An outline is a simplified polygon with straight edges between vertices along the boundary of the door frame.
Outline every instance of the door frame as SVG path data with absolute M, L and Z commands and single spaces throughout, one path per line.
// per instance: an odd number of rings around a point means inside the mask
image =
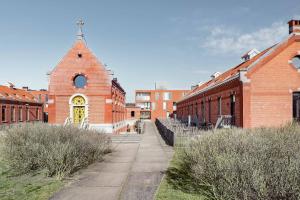
M 85 107 L 85 114 L 84 118 L 88 118 L 89 115 L 88 110 L 89 110 L 88 108 L 89 104 L 88 103 L 88 98 L 83 94 L 77 93 L 75 94 L 74 94 L 70 97 L 69 102 L 69 116 L 72 120 L 72 124 L 74 121 L 74 115 L 73 117 L 74 111 L 74 107 L 77 106 L 78 106 L 78 105 L 74 105 L 73 103 L 73 99 L 78 96 L 82 97 L 83 99 L 84 97 L 85 103 L 84 105 L 79 105 L 81 106 Z

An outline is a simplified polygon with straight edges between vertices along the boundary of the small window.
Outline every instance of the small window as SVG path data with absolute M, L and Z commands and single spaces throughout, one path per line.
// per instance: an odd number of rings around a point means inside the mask
M 78 53 L 78 58 L 82 58 L 82 54 L 80 53 Z
M 11 122 L 15 122 L 15 107 L 13 106 L 11 106 Z
M 156 108 L 156 103 L 154 102 L 152 102 L 151 107 L 151 108 L 153 112 Z
M 2 122 L 6 122 L 6 106 L 2 106 L 2 110 L 1 108 L 2 112 L 1 110 L 2 116 Z
M 160 94 L 161 93 L 157 92 L 155 94 L 155 100 L 158 101 L 159 100 Z
M 74 79 L 74 84 L 76 88 L 84 88 L 86 86 L 87 80 L 85 76 L 83 75 L 77 75 Z
M 23 116 L 23 111 L 22 107 L 19 107 L 19 110 L 18 115 L 19 121 L 22 121 L 23 119 L 22 120 Z
M 30 116 L 29 113 L 29 109 L 30 108 L 26 107 L 26 121 L 29 121 Z
M 167 110 L 167 102 L 163 102 L 163 110 Z
M 292 59 L 292 64 L 298 69 L 300 69 L 300 56 L 297 56 Z
M 222 98 L 220 97 L 218 97 L 218 115 L 222 115 Z
M 131 117 L 135 117 L 135 111 L 131 111 Z

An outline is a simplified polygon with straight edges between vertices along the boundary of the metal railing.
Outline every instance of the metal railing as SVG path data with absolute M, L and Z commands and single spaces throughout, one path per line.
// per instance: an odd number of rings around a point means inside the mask
M 176 148 L 183 148 L 187 146 L 191 140 L 192 139 L 197 137 L 205 133 L 205 131 L 195 126 L 189 126 L 184 123 L 181 123 L 180 121 L 172 119 L 156 119 L 155 123 L 158 129 L 158 130 L 162 137 L 168 145 L 173 146 Z

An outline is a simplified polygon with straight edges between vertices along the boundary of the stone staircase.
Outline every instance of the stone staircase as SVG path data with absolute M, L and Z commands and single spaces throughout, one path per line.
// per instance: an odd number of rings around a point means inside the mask
M 112 144 L 113 143 L 137 143 L 141 141 L 141 135 L 134 133 L 130 133 L 128 134 L 119 134 L 111 135 Z

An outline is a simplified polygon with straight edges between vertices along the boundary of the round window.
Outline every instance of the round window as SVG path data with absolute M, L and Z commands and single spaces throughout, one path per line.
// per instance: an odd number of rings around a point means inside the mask
M 76 88 L 84 88 L 86 86 L 87 80 L 85 76 L 83 75 L 77 75 L 74 79 L 74 84 Z
M 293 58 L 292 61 L 293 64 L 296 68 L 300 69 L 300 56 L 297 56 Z

